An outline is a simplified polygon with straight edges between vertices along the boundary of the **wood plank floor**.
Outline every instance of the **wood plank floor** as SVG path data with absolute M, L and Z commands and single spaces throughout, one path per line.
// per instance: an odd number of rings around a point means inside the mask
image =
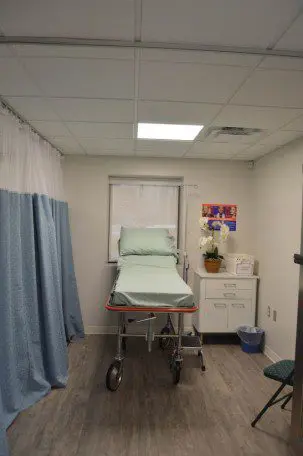
M 262 355 L 248 355 L 242 352 L 238 346 L 206 345 L 204 349 L 207 371 L 203 374 L 193 357 L 186 359 L 181 375 L 181 384 L 173 387 L 167 361 L 167 353 L 163 353 L 155 346 L 152 353 L 147 353 L 145 341 L 137 339 L 128 340 L 128 349 L 123 381 L 118 391 L 114 393 L 107 391 L 104 384 L 105 374 L 115 352 L 115 338 L 111 336 L 89 336 L 85 340 L 70 346 L 70 377 L 68 387 L 63 390 L 55 390 L 36 405 L 21 414 L 7 432 L 12 456 L 185 456 L 189 455 L 218 456 L 257 456 L 261 455 L 288 456 L 293 455 L 287 443 L 290 421 L 290 410 L 283 411 L 277 406 L 272 408 L 254 430 L 250 426 L 250 421 L 277 387 L 276 383 L 264 378 L 261 369 L 270 362 Z

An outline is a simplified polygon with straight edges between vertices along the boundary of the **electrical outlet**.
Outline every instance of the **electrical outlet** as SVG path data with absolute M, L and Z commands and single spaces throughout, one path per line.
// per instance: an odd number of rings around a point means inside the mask
M 271 315 L 271 308 L 269 305 L 267 308 L 267 316 L 270 317 Z
M 273 321 L 276 322 L 277 320 L 277 312 L 275 309 L 273 312 Z

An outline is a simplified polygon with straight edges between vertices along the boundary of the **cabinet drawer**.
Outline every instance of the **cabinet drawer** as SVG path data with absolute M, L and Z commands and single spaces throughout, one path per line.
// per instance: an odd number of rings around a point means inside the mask
M 239 326 L 245 325 L 249 325 L 254 326 L 255 324 L 255 314 L 252 308 L 252 301 L 242 301 L 229 301 L 228 308 L 228 330 L 232 332 L 236 331 Z
M 252 298 L 252 290 L 231 290 L 209 289 L 206 288 L 206 298 L 209 299 L 214 299 L 235 300 L 251 300 Z
M 238 281 L 211 280 L 207 280 L 206 283 L 205 294 L 205 298 L 210 299 L 252 299 L 252 292 L 253 294 L 252 286 L 252 282 L 248 280 Z
M 207 280 L 206 281 L 206 288 L 207 290 L 214 289 L 230 291 L 239 290 L 252 290 L 253 286 L 253 280 L 245 279 L 209 279 Z

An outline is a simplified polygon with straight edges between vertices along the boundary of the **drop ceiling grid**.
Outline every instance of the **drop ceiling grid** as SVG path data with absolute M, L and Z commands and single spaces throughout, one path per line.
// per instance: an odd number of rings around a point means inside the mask
M 250 76 L 261 63 L 263 60 L 262 56 L 255 64 L 247 74 L 235 91 L 229 97 L 224 105 L 219 112 L 209 124 L 205 126 L 205 130 L 211 126 L 215 121 L 222 111 L 229 103 L 230 101 L 234 96 L 241 88 L 245 83 Z M 184 156 L 185 157 L 186 157 L 188 153 L 189 156 L 191 152 L 194 148 L 197 141 L 199 141 L 199 134 L 192 145 L 187 151 Z M 245 146 L 244 146 L 242 150 L 245 150 Z
M 10 0 L 5 2 L 1 7 L 1 24 L 6 35 L 17 36 L 50 36 L 73 37 L 123 39 L 130 40 L 134 39 L 134 0 L 112 0 L 108 1 L 100 0 L 63 0 L 27 0 L 26 3 L 19 0 Z
M 142 112 L 153 121 L 159 116 L 165 122 L 185 123 L 184 119 L 204 119 L 205 128 L 219 124 L 235 126 L 226 120 L 234 118 L 242 119 L 245 105 L 248 118 L 254 119 L 254 108 L 272 106 L 267 94 L 267 104 L 262 90 L 270 91 L 270 84 L 264 85 L 256 91 L 262 94 L 261 99 L 256 103 L 256 97 L 249 98 L 249 78 L 243 83 L 241 74 L 250 73 L 253 78 L 258 72 L 274 70 L 273 77 L 284 70 L 286 79 L 299 81 L 301 74 L 294 72 L 303 70 L 303 59 L 268 57 L 259 61 L 260 57 L 256 55 L 190 51 L 142 49 L 137 52 L 132 49 L 54 46 L 13 46 L 15 56 L 4 70 L 0 60 L 0 94 L 5 86 L 11 89 L 2 94 L 13 104 L 30 113 L 42 113 L 48 120 L 33 119 L 37 125 L 51 133 L 57 131 L 67 135 L 54 137 L 62 143 L 71 144 L 75 141 L 83 152 L 87 151 L 83 145 L 89 139 L 79 137 L 81 126 L 83 135 L 90 130 L 92 136 L 99 126 L 93 122 L 104 122 L 100 129 L 108 127 L 107 137 L 117 131 L 116 137 L 111 139 L 102 137 L 109 153 L 114 145 L 122 147 L 123 141 L 119 136 L 126 135 L 129 127 L 114 125 L 114 122 L 132 123 L 134 127 L 133 142 L 136 136 L 136 126 Z M 233 0 L 226 10 L 226 0 L 191 0 L 191 8 L 182 0 L 114 0 L 110 2 L 87 0 L 83 11 L 79 2 L 74 0 L 59 1 L 29 0 L 19 16 L 15 15 L 16 7 L 20 8 L 20 0 L 10 0 L 1 11 L 0 27 L 8 35 L 39 35 L 122 39 L 127 40 L 151 40 L 209 44 L 258 47 L 262 49 L 275 44 L 276 49 L 302 49 L 303 17 L 297 0 Z M 271 126 L 264 142 L 277 143 L 296 136 L 301 128 L 303 102 L 293 95 L 296 106 L 283 106 L 283 100 L 274 104 Z M 167 88 L 156 101 L 147 96 L 139 97 L 140 65 L 156 68 L 165 68 L 172 76 Z M 176 68 L 186 68 L 185 75 L 195 73 L 197 83 L 192 91 L 186 86 L 186 76 L 167 101 Z M 228 73 L 232 80 L 234 75 L 239 75 L 235 90 L 244 100 L 229 99 L 233 88 L 225 87 Z M 153 150 L 141 142 L 142 153 L 159 154 L 160 143 L 153 145 Z M 248 145 L 247 153 L 254 153 L 254 147 L 265 150 L 271 144 L 262 144 L 263 137 L 256 144 Z M 105 72 L 111 68 L 104 80 L 93 77 L 91 73 L 101 74 L 105 67 Z M 175 153 L 177 157 L 187 144 L 175 145 Z M 174 155 L 173 143 L 167 146 L 167 154 Z M 7 52 L 0 46 L 1 57 L 8 57 Z M 98 144 L 98 139 L 91 137 L 91 145 Z M 223 82 L 217 74 L 221 72 L 225 72 Z M 84 87 L 89 75 L 91 87 Z M 57 78 L 54 62 L 61 73 Z M 125 148 L 129 147 L 129 138 L 125 138 Z M 202 77 L 198 76 L 199 69 L 203 69 Z M 53 14 L 57 15 L 57 20 L 51 20 Z M 61 77 L 65 66 L 65 80 Z M 238 148 L 239 144 L 225 146 Z M 204 77 L 205 87 L 200 87 Z M 31 68 L 34 61 L 37 69 Z M 235 117 L 230 111 L 235 108 Z M 26 97 L 16 98 L 18 94 Z M 89 122 L 90 127 L 83 124 Z M 208 99 L 210 88 L 212 92 Z
M 86 0 L 85 2 L 76 0 L 51 0 L 28 0 L 20 15 L 15 12 L 20 11 L 21 5 L 20 0 L 9 0 L 1 8 L 1 26 L 6 35 L 33 36 L 51 36 L 134 40 L 139 36 L 141 27 L 142 40 L 185 42 L 237 46 L 240 42 L 245 47 L 255 46 L 264 49 L 272 45 L 287 30 L 286 34 L 277 42 L 279 47 L 287 47 L 287 38 L 292 35 L 298 21 L 293 22 L 299 13 L 301 4 L 295 0 L 230 0 L 226 9 L 226 0 L 191 0 L 189 9 L 188 3 L 183 0 L 137 0 L 97 0 Z M 291 39 L 292 47 L 299 41 Z
M 163 99 L 159 100 L 150 100 L 138 96 L 139 77 L 137 77 L 137 85 L 135 80 L 136 64 L 139 72 L 140 70 L 139 59 L 138 55 L 134 60 L 135 64 L 133 66 L 133 75 L 132 79 L 133 83 L 133 90 L 134 96 L 130 99 L 108 98 L 98 98 L 94 96 L 91 98 L 82 98 L 82 101 L 86 102 L 90 102 L 94 104 L 97 102 L 112 103 L 132 103 L 133 107 L 136 102 L 136 110 L 134 109 L 132 116 L 132 123 L 136 126 L 135 116 L 140 120 L 140 107 L 145 106 L 149 103 L 158 109 L 163 112 L 165 111 L 164 106 L 166 106 L 166 112 L 165 116 L 168 116 L 170 112 L 173 113 L 176 111 L 176 107 L 180 112 L 182 107 L 187 108 L 203 107 L 206 113 L 212 110 L 214 111 L 207 122 L 205 122 L 205 126 L 215 125 L 218 118 L 224 113 L 224 109 L 231 108 L 242 108 L 245 106 L 241 104 L 233 104 L 234 92 L 231 96 L 231 99 L 228 99 L 225 104 L 219 103 L 193 102 L 186 100 L 177 101 L 177 100 L 164 101 Z M 56 104 L 60 102 L 68 103 L 72 101 L 80 101 L 79 94 L 69 98 L 60 98 L 58 96 L 42 98 L 46 96 L 45 91 L 41 91 L 38 96 L 30 97 L 32 96 L 24 97 L 13 97 L 15 96 L 6 97 L 14 108 L 14 99 L 17 105 L 18 99 L 22 105 L 22 100 L 32 100 L 37 102 L 37 100 L 46 100 L 47 105 L 47 109 L 54 113 L 53 119 L 47 119 L 51 122 L 60 121 L 64 127 L 66 127 L 69 133 L 70 137 L 74 139 L 82 150 L 87 152 L 75 131 L 69 123 L 60 112 L 60 110 L 56 109 Z M 301 117 L 303 113 L 303 109 L 297 108 L 293 109 L 293 108 L 284 107 L 280 107 L 270 108 L 279 112 L 280 117 L 283 111 L 289 114 L 290 118 L 287 118 L 284 124 L 278 127 L 278 129 L 287 129 L 287 125 Z M 217 69 L 217 71 L 224 70 L 227 66 L 230 68 L 237 68 L 239 65 L 220 65 L 217 63 L 213 65 L 210 64 L 200 63 L 191 64 L 187 63 L 186 66 L 190 72 L 192 67 L 200 67 L 198 68 L 212 67 Z M 255 72 L 258 65 L 258 71 L 264 64 L 264 60 L 261 60 L 258 56 L 258 64 L 252 68 L 245 66 L 246 70 L 246 79 L 242 80 L 240 85 L 236 89 L 236 93 L 246 84 L 246 80 L 250 78 Z M 121 60 L 120 58 L 114 59 L 84 59 L 82 58 L 78 59 L 74 57 L 68 61 L 82 60 L 81 62 L 86 61 L 99 60 L 99 63 L 106 64 L 110 61 L 115 60 L 118 65 Z M 298 74 L 303 76 L 303 74 L 297 58 L 296 63 L 297 69 L 290 69 L 279 70 L 286 74 Z M 9 57 L 10 62 L 18 60 L 17 64 L 20 62 L 28 61 L 34 59 L 33 57 L 28 60 L 28 58 L 18 56 L 16 57 Z M 254 106 L 254 103 L 245 104 L 246 108 L 258 108 L 258 106 Z M 45 59 L 49 61 L 58 60 L 53 56 Z M 274 133 L 277 129 L 274 128 L 268 132 L 268 136 Z M 275 74 L 276 68 L 272 69 L 266 68 L 266 71 L 274 72 L 272 73 Z M 33 83 L 37 85 L 36 79 L 34 82 L 31 74 L 29 78 Z M 109 123 L 116 123 L 114 122 L 106 122 L 106 119 L 102 118 L 102 122 Z M 167 152 L 171 157 L 173 153 L 171 150 Z M 61 60 L 69 60 L 66 57 L 61 57 Z M 259 106 L 260 110 L 267 107 L 265 106 Z M 176 156 L 179 156 L 180 152 L 176 150 Z M 113 107 L 113 112 L 120 110 Z M 36 57 L 35 60 L 41 60 L 41 57 Z M 26 72 L 31 69 L 29 68 L 25 67 Z M 125 113 L 125 120 L 127 120 L 127 113 Z M 187 152 L 191 151 L 189 147 L 186 151 Z M 174 62 L 169 62 L 173 66 Z M 81 122 L 86 122 L 83 118 Z M 132 153 L 133 155 L 134 148 L 132 148 Z M 252 146 L 248 145 L 246 146 L 249 148 Z M 241 64 L 239 68 L 243 68 Z M 194 108 L 192 112 L 196 112 Z M 121 153 L 118 149 L 117 153 Z M 144 154 L 147 151 L 143 150 Z M 138 53 L 142 53 L 137 50 Z M 266 66 L 269 63 L 265 63 Z M 264 71 L 263 67 L 261 71 Z M 294 114 L 292 117 L 292 111 Z M 91 123 L 91 120 L 87 121 Z M 52 135 L 51 138 L 55 138 Z M 106 150 L 112 150 L 111 148 Z M 157 152 L 153 152 L 154 155 Z M 4 59 L 0 59 L 0 61 Z M 53 94 L 57 95 L 57 93 Z M 49 124 L 50 128 L 51 124 Z M 137 148 L 139 152 L 138 146 Z
M 90 150 L 87 150 L 83 145 L 83 143 L 79 137 L 65 121 L 61 118 L 59 113 L 54 109 L 53 110 L 61 121 L 63 127 L 66 131 L 67 135 L 63 133 L 55 135 L 50 132 L 48 136 L 52 138 L 53 141 L 57 144 L 62 143 L 62 137 L 66 136 L 70 136 L 74 141 L 78 148 L 84 153 L 90 153 Z M 33 69 L 27 65 L 28 59 L 19 57 L 18 53 L 18 49 L 15 49 L 15 53 L 17 54 L 17 59 L 22 62 L 22 66 L 26 68 L 27 67 L 29 72 Z M 121 59 L 109 59 L 107 55 L 106 61 L 105 59 L 97 59 L 100 61 L 108 63 L 109 60 L 119 62 Z M 45 61 L 45 58 L 37 57 L 30 57 L 30 62 L 33 61 L 37 62 L 37 58 L 39 60 Z M 54 54 L 50 57 L 46 59 L 52 63 L 56 58 Z M 131 61 L 134 57 L 134 50 L 132 50 L 130 55 L 129 50 L 127 50 L 129 56 L 131 56 Z M 48 128 L 47 123 L 51 129 L 52 126 L 50 122 L 45 122 L 46 125 L 41 129 Z M 59 57 L 67 62 L 68 62 L 69 57 Z M 85 62 L 87 60 L 82 58 L 81 56 L 81 60 Z M 74 62 L 76 59 L 74 56 L 73 58 Z M 61 50 L 57 46 L 56 49 Z M 46 93 L 44 89 L 44 96 Z M 115 54 L 115 48 L 114 51 Z M 33 77 L 33 71 L 32 74 Z
M 275 112 L 277 108 L 285 111 L 287 110 L 293 116 L 282 124 L 277 128 L 267 130 L 269 131 L 264 136 L 264 137 L 256 141 L 255 146 L 260 146 L 261 149 L 266 146 L 270 148 L 268 152 L 276 148 L 286 144 L 291 141 L 301 136 L 298 132 L 293 132 L 293 136 L 289 135 L 289 141 L 281 142 L 276 142 L 270 147 L 269 143 L 274 135 L 281 132 L 283 136 L 284 129 L 289 123 L 294 121 L 301 117 L 303 113 L 303 109 L 299 108 L 286 107 L 260 106 L 254 106 L 253 103 L 245 104 L 245 107 L 257 108 L 259 109 L 266 108 L 272 108 Z M 261 62 L 257 65 L 250 75 L 230 100 L 229 108 L 237 107 L 238 109 L 244 107 L 241 103 L 237 104 L 233 104 L 233 100 L 236 99 L 238 94 L 246 84 L 248 82 L 253 78 L 256 71 L 264 71 L 264 69 L 261 70 L 260 68 L 266 58 L 263 58 Z M 234 158 L 246 152 L 250 153 L 250 151 L 253 151 L 254 145 L 250 144 L 239 153 L 235 154 Z M 302 83 L 303 81 L 303 76 L 302 69 L 290 70 L 283 69 L 279 71 L 284 71 L 288 73 L 299 72 L 300 70 L 302 77 Z M 274 71 L 274 68 L 271 68 L 266 71 Z M 268 90 L 270 90 L 270 86 L 268 84 Z
M 303 50 L 303 13 L 297 17 L 295 21 L 292 25 L 285 33 L 275 45 L 275 49 L 299 50 Z
M 189 9 L 187 2 L 180 0 L 143 0 L 143 10 L 142 37 L 143 41 L 184 42 L 211 44 L 236 45 L 241 42 L 244 47 L 257 47 L 265 49 L 273 43 L 292 22 L 301 9 L 296 0 L 257 0 L 253 1 L 247 0 L 230 0 L 226 9 L 226 0 L 191 0 Z M 281 14 L 274 14 L 277 10 Z
M 67 153 L 70 151 L 69 147 L 74 148 L 76 153 L 82 153 L 86 154 L 86 152 L 79 141 L 76 139 L 64 122 L 55 110 L 51 108 L 52 110 L 59 118 L 63 128 L 68 134 L 66 135 L 48 135 L 51 140 L 56 145 L 61 149 Z M 46 94 L 41 88 L 35 77 L 33 75 L 32 71 L 26 67 L 24 60 L 19 56 L 16 48 L 11 48 L 11 53 L 15 56 L 17 60 L 24 69 L 29 76 L 33 79 L 35 84 L 37 85 L 44 95 Z M 69 137 L 71 139 L 65 139 Z

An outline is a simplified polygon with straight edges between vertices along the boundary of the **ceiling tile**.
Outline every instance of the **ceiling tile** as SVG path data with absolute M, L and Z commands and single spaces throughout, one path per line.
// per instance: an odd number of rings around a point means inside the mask
M 242 67 L 221 66 L 218 72 L 218 66 L 181 63 L 149 62 L 141 62 L 140 67 L 139 98 L 148 100 L 173 101 L 204 102 L 215 103 L 225 103 L 234 92 L 248 74 L 248 68 Z
M 274 56 L 269 56 L 264 59 L 258 68 L 272 69 L 293 70 L 303 71 L 303 58 L 286 57 Z
M 285 131 L 279 130 L 264 138 L 260 141 L 260 144 L 265 145 L 269 145 L 280 146 L 285 144 L 291 141 L 303 136 L 303 132 L 289 131 Z
M 39 120 L 42 121 L 59 121 L 60 119 L 52 109 L 50 105 L 49 99 L 45 98 L 31 97 L 6 97 L 6 99 L 11 106 L 20 114 L 28 120 L 31 121 Z
M 50 140 L 53 145 L 57 147 L 65 154 L 85 154 L 85 152 L 74 138 L 70 137 L 49 137 Z
M 91 148 L 87 150 L 87 154 L 90 155 L 110 156 L 134 156 L 135 154 L 133 150 L 108 150 L 100 148 L 96 147 L 98 148 Z
M 48 45 L 38 45 L 26 44 L 24 45 L 13 45 L 12 47 L 15 53 L 20 57 L 31 57 L 50 58 L 54 57 L 67 58 L 102 59 L 133 60 L 135 52 L 132 48 L 105 47 L 95 46 L 88 46 Z
M 50 99 L 50 104 L 63 121 L 77 121 L 100 122 L 127 122 L 129 123 L 133 122 L 134 108 L 134 102 L 131 100 L 112 100 L 90 99 L 52 98 L 54 99 Z
M 174 150 L 163 148 L 164 149 L 154 150 L 136 150 L 135 154 L 136 156 L 147 157 L 156 157 L 171 158 L 175 157 L 179 158 L 183 157 L 183 156 L 185 152 L 184 151 Z
M 138 120 L 142 122 L 146 122 L 192 124 L 198 124 L 207 125 L 221 109 L 222 105 L 216 105 L 204 103 L 184 103 L 184 102 L 138 101 Z
M 230 126 L 250 128 L 259 128 L 267 130 L 274 130 L 279 128 L 291 120 L 295 118 L 300 114 L 301 110 L 295 109 L 289 109 L 273 108 L 250 106 L 242 106 L 228 105 L 222 110 L 212 123 L 212 126 Z
M 242 144 L 234 143 L 236 144 L 230 143 L 212 143 L 196 142 L 188 152 L 187 156 L 188 155 L 205 156 L 220 155 L 224 156 L 226 154 L 227 156 L 234 155 L 247 148 L 249 146 Z
M 301 4 L 296 0 L 229 0 L 227 8 L 226 0 L 191 0 L 189 5 L 185 0 L 143 0 L 142 25 L 142 39 L 146 41 L 184 42 L 218 45 L 251 46 L 265 48 L 273 43 L 281 34 L 296 16 Z
M 134 148 L 134 141 L 130 139 L 112 139 L 90 138 L 76 138 L 79 142 L 85 149 L 89 154 L 91 150 L 99 149 L 111 151 L 109 150 L 128 151 L 132 151 Z
M 103 123 L 81 122 L 69 122 L 65 124 L 74 136 L 83 138 L 87 137 L 98 138 L 133 138 L 133 132 L 134 128 L 133 124 L 121 123 Z
M 124 157 L 134 157 L 135 153 L 133 150 L 108 150 L 96 148 L 97 149 L 90 149 L 88 153 L 86 154 L 91 155 L 110 156 L 114 157 L 118 156 L 119 157 L 123 156 Z
M 134 62 L 123 60 L 75 59 L 55 58 L 21 58 L 22 61 L 43 92 L 45 96 L 58 97 L 117 98 L 132 98 L 134 94 Z
M 276 49 L 299 50 L 303 50 L 303 14 L 301 14 L 287 31 L 278 42 L 275 47 Z
M 298 131 L 303 132 L 303 115 L 298 118 L 285 125 L 284 124 L 283 130 Z
M 256 153 L 251 152 L 250 154 L 241 154 L 231 157 L 232 160 L 247 161 L 252 161 L 260 157 L 260 154 L 258 152 Z
M 253 160 L 266 154 L 274 150 L 277 146 L 266 144 L 268 145 L 262 144 L 257 144 L 242 152 L 237 154 L 233 157 L 234 159 Z
M 233 155 L 232 153 L 219 154 L 207 153 L 203 155 L 188 155 L 188 154 L 184 157 L 182 158 L 191 159 L 195 159 L 214 160 L 222 160 L 220 161 L 228 160 L 232 159 Z
M 134 0 L 112 0 L 108 1 L 104 0 L 51 0 L 28 0 L 24 3 L 19 0 L 10 0 L 1 3 L 1 26 L 6 35 L 33 36 L 97 38 L 120 39 L 125 39 L 129 40 L 133 39 L 134 29 Z
M 0 94 L 4 96 L 30 96 L 41 95 L 41 91 L 39 89 L 32 81 L 32 80 L 17 60 L 13 58 L 8 57 L 0 58 Z
M 42 135 L 46 136 L 59 137 L 64 136 L 68 137 L 72 135 L 70 133 L 68 130 L 64 125 L 64 124 L 60 122 L 51 121 L 45 122 L 47 121 L 33 121 L 32 120 L 31 125 L 39 131 Z
M 242 144 L 247 145 L 252 144 L 257 142 L 265 136 L 268 135 L 268 131 L 263 131 L 260 133 L 253 133 L 255 134 L 244 136 L 246 135 L 217 134 L 211 134 L 211 127 L 207 129 L 203 134 L 203 129 L 196 141 L 202 141 L 206 143 L 221 143 Z M 210 132 L 210 134 L 207 133 Z
M 303 108 L 303 74 L 299 71 L 267 70 L 257 69 L 247 81 L 243 85 L 231 101 L 231 104 L 245 104 L 259 106 L 275 106 L 284 107 Z
M 182 51 L 178 50 L 156 49 L 140 49 L 140 59 L 143 61 L 157 61 L 177 63 L 191 63 L 204 64 L 217 65 L 238 66 L 253 67 L 259 63 L 262 57 L 257 55 L 226 52 L 194 51 L 184 50 Z
M 145 140 L 136 140 L 136 150 L 141 152 L 140 154 L 146 153 L 147 156 L 150 151 L 152 157 L 156 154 L 161 154 L 168 153 L 174 155 L 174 154 L 180 156 L 186 153 L 192 143 L 191 141 L 179 141 Z

